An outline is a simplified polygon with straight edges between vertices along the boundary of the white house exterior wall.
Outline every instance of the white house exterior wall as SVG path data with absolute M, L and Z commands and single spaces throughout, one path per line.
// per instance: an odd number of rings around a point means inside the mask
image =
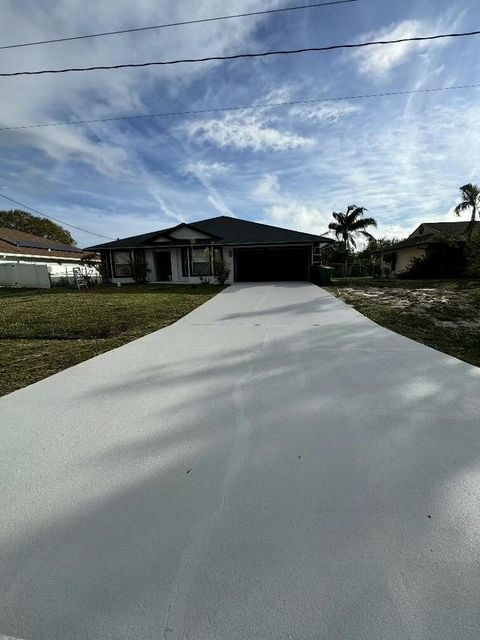
M 395 251 L 397 257 L 396 262 L 395 269 L 392 273 L 399 274 L 405 272 L 409 268 L 412 258 L 423 258 L 426 254 L 425 250 L 417 247 L 404 247 L 406 248 L 399 249 Z M 382 256 L 382 266 L 387 266 L 390 264 L 383 260 L 383 254 Z
M 408 269 L 413 258 L 423 258 L 425 255 L 425 250 L 414 247 L 409 247 L 397 251 L 397 261 L 395 271 L 397 273 L 402 273 Z

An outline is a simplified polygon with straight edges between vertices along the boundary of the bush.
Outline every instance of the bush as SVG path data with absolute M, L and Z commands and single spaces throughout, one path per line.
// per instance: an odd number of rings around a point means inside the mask
M 230 267 L 227 261 L 222 257 L 215 260 L 214 267 L 214 273 L 217 280 L 220 285 L 224 285 L 228 279 L 230 275 Z
M 447 244 L 432 248 L 425 257 L 421 258 L 416 257 L 411 259 L 410 264 L 407 270 L 399 275 L 400 278 L 411 279 L 459 278 L 465 275 L 467 263 L 464 251 L 461 247 Z
M 467 259 L 466 274 L 467 276 L 476 278 L 480 277 L 480 234 L 473 235 L 469 244 L 466 250 L 466 261 Z
M 130 260 L 131 274 L 132 278 L 138 283 L 146 283 L 148 274 L 152 270 L 147 266 L 146 261 L 136 258 Z

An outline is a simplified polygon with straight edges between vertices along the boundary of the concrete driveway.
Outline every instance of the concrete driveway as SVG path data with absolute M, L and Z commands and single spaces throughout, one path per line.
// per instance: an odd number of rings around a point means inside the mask
M 480 638 L 480 370 L 383 329 L 311 284 L 234 285 L 176 324 L 1 399 L 0 502 L 0 634 L 28 640 L 298 640 L 463 640 Z

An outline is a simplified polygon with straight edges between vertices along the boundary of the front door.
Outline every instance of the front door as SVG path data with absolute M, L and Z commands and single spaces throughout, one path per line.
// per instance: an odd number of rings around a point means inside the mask
M 156 279 L 158 281 L 166 281 L 171 280 L 172 273 L 171 258 L 170 251 L 163 251 L 155 253 Z

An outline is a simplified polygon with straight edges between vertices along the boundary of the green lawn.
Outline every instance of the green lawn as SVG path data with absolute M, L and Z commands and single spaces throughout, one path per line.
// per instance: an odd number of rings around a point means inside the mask
M 224 287 L 211 285 L 189 286 L 165 285 L 161 286 L 133 285 L 120 288 L 106 287 L 78 291 L 61 289 L 40 290 L 0 289 L 0 396 L 32 383 L 80 362 L 171 324 L 221 291 Z
M 454 280 L 375 280 L 368 278 L 356 279 L 336 280 L 327 289 L 372 320 L 385 327 L 405 336 L 480 367 L 480 281 Z

